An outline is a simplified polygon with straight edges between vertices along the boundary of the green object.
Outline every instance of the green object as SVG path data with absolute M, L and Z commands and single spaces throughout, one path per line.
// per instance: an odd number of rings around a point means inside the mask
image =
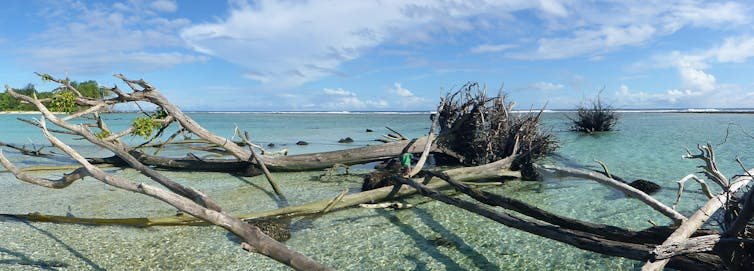
M 401 155 L 401 164 L 405 167 L 410 167 L 411 165 L 411 159 L 413 158 L 413 154 L 409 153 L 405 153 Z

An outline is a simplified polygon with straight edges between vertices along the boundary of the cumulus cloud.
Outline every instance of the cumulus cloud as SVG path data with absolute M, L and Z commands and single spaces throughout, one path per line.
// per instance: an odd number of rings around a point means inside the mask
M 741 94 L 744 92 L 740 87 L 733 85 L 721 85 L 716 87 L 715 91 L 704 91 L 685 89 L 674 89 L 661 92 L 636 91 L 632 90 L 626 85 L 621 85 L 615 93 L 615 100 L 619 102 L 618 106 L 623 106 L 628 105 L 635 108 L 662 108 L 666 107 L 685 108 L 718 108 L 729 107 L 733 104 L 741 106 L 751 106 L 754 102 L 740 99 L 743 97 L 749 97 L 750 94 Z
M 410 91 L 407 89 L 402 87 L 400 83 L 394 83 L 394 84 L 393 88 L 389 89 L 388 92 L 396 95 L 402 97 L 414 97 L 414 94 Z
M 318 104 L 309 104 L 308 106 L 312 108 L 328 110 L 374 110 L 384 108 L 388 106 L 388 102 L 381 99 L 374 100 L 370 99 L 361 99 L 355 92 L 338 88 L 336 89 L 326 88 L 322 90 L 322 96 L 313 98 L 322 102 Z
M 748 36 L 741 37 L 732 37 L 726 38 L 723 44 L 715 48 L 711 49 L 708 53 L 709 56 L 714 58 L 716 61 L 724 63 L 729 62 L 740 63 L 744 62 L 750 57 L 754 56 L 754 37 Z
M 392 88 L 388 89 L 388 92 L 397 96 L 393 104 L 402 109 L 406 109 L 427 108 L 433 106 L 429 102 L 429 100 L 425 98 L 417 96 L 412 92 L 404 87 L 399 83 L 395 82 Z
M 90 74 L 101 73 L 111 73 L 115 70 L 130 69 L 141 71 L 172 67 L 176 65 L 206 61 L 208 57 L 188 52 L 184 49 L 184 43 L 176 33 L 178 29 L 188 25 L 189 21 L 185 19 L 168 19 L 160 17 L 159 12 L 170 12 L 175 10 L 175 1 L 153 1 L 150 6 L 141 1 L 131 1 L 124 3 L 118 3 L 108 6 L 75 2 L 69 5 L 50 5 L 43 10 L 44 14 L 51 17 L 54 22 L 43 32 L 32 35 L 27 47 L 15 49 L 23 57 L 18 60 L 41 71 L 56 73 L 69 72 Z
M 716 81 L 715 77 L 711 74 L 704 73 L 704 71 L 686 63 L 680 63 L 678 67 L 679 72 L 685 86 L 689 88 L 701 91 L 710 91 L 715 89 L 715 85 Z

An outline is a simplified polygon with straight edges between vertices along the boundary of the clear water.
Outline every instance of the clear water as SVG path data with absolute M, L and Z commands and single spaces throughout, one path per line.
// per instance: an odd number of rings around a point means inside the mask
M 333 268 L 344 270 L 634 270 L 642 263 L 591 253 L 503 226 L 444 204 L 416 197 L 404 200 L 416 204 L 415 208 L 395 211 L 354 208 L 332 213 L 317 219 L 294 220 L 292 236 L 287 245 Z M 123 227 L 100 227 L 22 222 L 0 217 L 0 270 L 283 270 L 287 268 L 267 258 L 241 250 L 236 239 L 216 227 L 157 227 L 142 229 Z M 624 113 L 615 132 L 593 135 L 581 135 L 567 131 L 563 113 L 546 113 L 544 126 L 553 130 L 562 143 L 557 155 L 543 162 L 595 166 L 594 158 L 604 161 L 614 174 L 631 180 L 641 178 L 654 181 L 664 186 L 657 198 L 669 205 L 674 200 L 676 180 L 695 171 L 696 162 L 681 159 L 685 147 L 693 148 L 699 143 L 721 143 L 731 122 L 741 126 L 731 126 L 726 143 L 716 147 L 721 169 L 730 176 L 741 171 L 733 159 L 737 156 L 754 168 L 753 139 L 741 131 L 751 131 L 750 114 Z M 221 135 L 231 137 L 235 125 L 249 131 L 253 140 L 261 144 L 276 143 L 276 149 L 288 148 L 291 154 L 325 151 L 374 144 L 388 125 L 410 138 L 425 134 L 429 125 L 428 114 L 193 114 L 194 118 L 205 127 Z M 111 188 L 92 179 L 85 179 L 64 190 L 52 190 L 21 183 L 7 173 L 0 173 L 0 186 L 5 192 L 0 200 L 0 213 L 40 212 L 49 214 L 115 218 L 174 215 L 175 209 L 148 197 Z M 648 219 L 664 225 L 670 221 L 641 203 L 593 182 L 569 178 L 546 177 L 542 182 L 512 181 L 491 191 L 519 199 L 562 215 L 634 229 L 649 227 Z M 230 212 L 243 213 L 273 209 L 278 206 L 263 176 L 244 178 L 215 173 L 165 172 L 175 180 L 208 193 Z M 292 205 L 334 197 L 345 187 L 356 189 L 361 186 L 358 178 L 345 176 L 316 181 L 311 178 L 322 172 L 275 173 Z M 15 121 L 16 115 L 0 115 L 0 142 L 21 144 L 44 143 L 36 128 Z M 41 164 L 66 164 L 66 159 L 39 160 L 21 156 L 6 148 L 5 154 L 22 166 Z M 688 192 L 678 209 L 687 214 L 704 201 L 694 184 Z M 65 141 L 84 150 L 85 155 L 108 155 L 69 136 Z M 108 115 L 115 127 L 128 125 L 135 114 Z M 131 170 L 110 169 L 113 173 L 141 182 L 150 181 Z M 356 141 L 349 145 L 336 143 L 342 137 L 351 137 Z M 294 145 L 299 140 L 309 141 L 308 147 Z M 441 236 L 448 242 L 437 242 Z M 366 133 L 367 127 L 377 132 Z M 361 173 L 369 167 L 359 167 Z

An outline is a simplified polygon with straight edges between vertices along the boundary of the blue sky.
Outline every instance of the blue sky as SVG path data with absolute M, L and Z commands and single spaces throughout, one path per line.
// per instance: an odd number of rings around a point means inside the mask
M 495 1 L 423 1 L 298 1 L 188 1 L 176 0 L 80 1 L 6 0 L 0 8 L 0 82 L 17 88 L 33 82 L 41 91 L 54 87 L 32 75 L 36 71 L 81 81 L 92 79 L 108 86 L 121 83 L 110 75 L 121 72 L 130 78 L 144 78 L 185 110 L 245 110 L 249 111 L 434 110 L 441 96 L 468 81 L 484 82 L 494 94 L 502 87 L 521 109 L 536 108 L 566 109 L 575 107 L 604 87 L 603 98 L 619 108 L 651 108 L 754 107 L 754 29 L 751 2 L 699 1 L 566 1 L 553 0 Z

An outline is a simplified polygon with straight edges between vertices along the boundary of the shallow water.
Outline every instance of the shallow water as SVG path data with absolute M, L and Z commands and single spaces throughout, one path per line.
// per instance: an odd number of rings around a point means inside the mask
M 285 244 L 333 268 L 344 270 L 632 270 L 640 266 L 638 262 L 586 252 L 560 243 L 512 229 L 438 202 L 417 197 L 404 200 L 418 207 L 402 210 L 381 210 L 354 208 L 332 213 L 316 219 L 296 219 L 292 226 L 292 238 Z M 223 230 L 212 227 L 156 227 L 143 229 L 124 227 L 100 227 L 22 222 L 0 217 L 0 270 L 287 270 L 283 266 L 262 256 L 247 253 L 238 248 L 238 241 Z M 556 155 L 544 162 L 595 166 L 594 158 L 604 161 L 614 174 L 630 180 L 641 178 L 655 181 L 664 187 L 656 198 L 670 205 L 675 197 L 675 181 L 696 170 L 697 162 L 680 159 L 685 147 L 693 148 L 699 143 L 724 141 L 729 122 L 746 126 L 753 115 L 714 114 L 624 113 L 615 132 L 592 135 L 580 135 L 568 132 L 562 113 L 545 113 L 545 124 L 560 138 L 561 146 Z M 216 133 L 231 137 L 234 125 L 250 131 L 253 141 L 263 144 L 276 143 L 276 149 L 288 148 L 292 154 L 331 150 L 371 144 L 385 131 L 382 127 L 389 126 L 412 138 L 425 134 L 429 125 L 428 114 L 399 115 L 379 114 L 256 114 L 194 114 L 198 122 Z M 175 209 L 145 196 L 113 189 L 92 179 L 85 179 L 64 190 L 52 190 L 21 183 L 6 173 L 0 173 L 0 185 L 6 192 L 0 200 L 0 213 L 40 212 L 48 214 L 111 218 L 175 215 Z M 548 176 L 540 182 L 511 181 L 491 191 L 522 200 L 555 213 L 590 221 L 637 229 L 648 227 L 648 220 L 664 224 L 670 221 L 639 202 L 591 181 Z M 206 192 L 230 212 L 243 213 L 273 209 L 279 206 L 263 176 L 245 178 L 216 173 L 165 172 L 173 179 Z M 337 196 L 344 187 L 356 190 L 361 185 L 357 177 L 329 177 L 325 182 L 312 180 L 322 172 L 274 173 L 291 203 L 298 204 Z M 754 167 L 754 154 L 749 147 L 754 141 L 737 126 L 732 126 L 726 143 L 716 147 L 721 169 L 730 176 L 741 171 L 733 159 L 737 154 L 750 167 Z M 0 115 L 0 141 L 11 143 L 43 142 L 35 130 L 12 120 L 17 116 Z M 702 194 L 689 191 L 678 207 L 687 214 L 702 202 Z M 24 166 L 50 162 L 22 157 L 10 150 L 4 152 Z M 113 173 L 141 182 L 151 182 L 132 170 L 111 169 Z M 67 142 L 86 149 L 87 155 L 108 155 L 67 137 Z M 107 116 L 125 127 L 133 117 L 130 113 Z M 351 145 L 337 144 L 338 138 L 350 136 L 357 142 Z M 310 141 L 310 145 L 301 147 L 294 144 L 298 140 Z M 355 169 L 362 173 L 369 168 L 365 166 Z M 376 133 L 365 133 L 366 128 L 374 129 Z M 67 163 L 61 159 L 53 163 Z

